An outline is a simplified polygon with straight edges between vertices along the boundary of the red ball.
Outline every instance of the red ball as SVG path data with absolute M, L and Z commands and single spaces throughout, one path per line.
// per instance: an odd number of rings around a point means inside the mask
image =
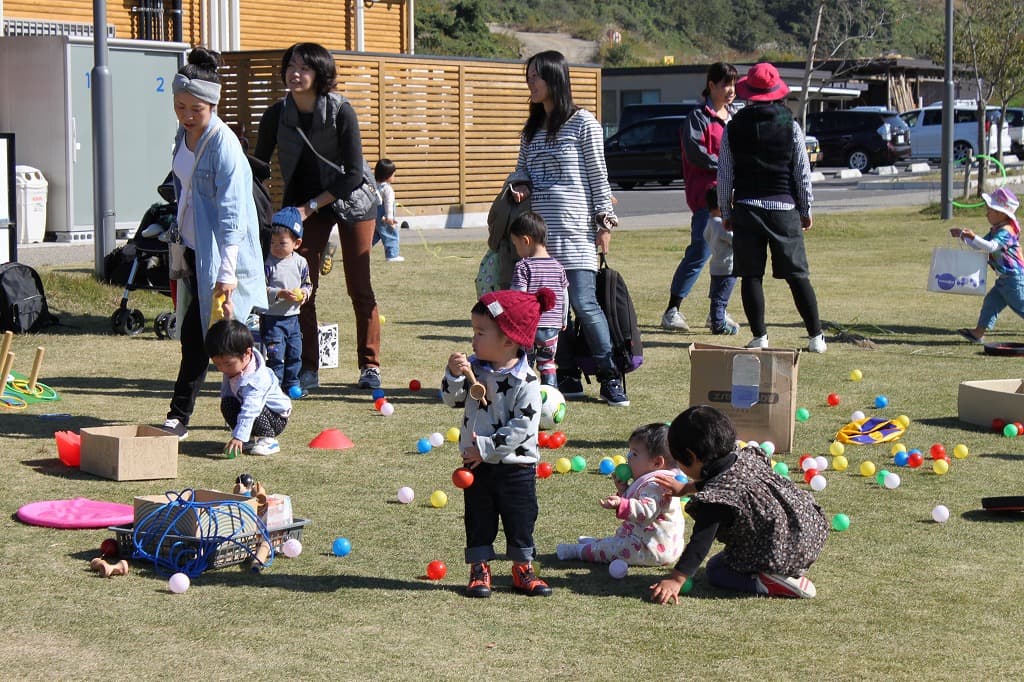
M 472 485 L 474 481 L 474 475 L 468 468 L 462 467 L 455 470 L 452 475 L 452 481 L 456 488 L 465 489 Z
M 385 397 L 381 397 L 374 401 L 374 406 L 376 410 L 380 411 L 382 405 L 388 402 Z
M 1006 420 L 999 418 L 993 418 L 991 426 L 993 431 L 1001 433 L 1006 424 Z
M 809 454 L 804 454 L 799 457 L 798 463 L 801 468 L 802 468 L 803 462 L 807 459 L 811 457 L 811 455 Z
M 919 453 L 915 452 L 910 454 L 908 458 L 908 466 L 912 468 L 920 467 L 923 462 L 923 456 Z
M 930 455 L 932 459 L 940 459 L 946 455 L 946 449 L 942 444 L 936 443 L 931 446 L 930 451 Z
M 1017 435 L 1019 436 L 1024 433 L 1024 423 L 1020 422 L 1014 422 L 1014 426 L 1016 426 L 1017 430 Z
M 819 473 L 817 469 L 813 468 L 809 468 L 804 472 L 804 476 L 805 482 L 809 484 L 812 478 Z
M 827 397 L 827 402 L 829 406 L 836 406 L 840 404 L 840 396 L 835 393 L 830 393 Z
M 414 379 L 409 382 L 409 389 L 412 391 L 419 391 L 422 386 L 419 380 Z
M 550 434 L 546 431 L 542 431 L 538 433 L 538 445 L 541 447 L 549 447 Z
M 447 570 L 446 564 L 440 560 L 430 561 L 427 567 L 426 572 L 427 577 L 432 580 L 440 580 L 445 577 Z
M 555 449 L 561 448 L 567 441 L 566 435 L 560 431 L 556 431 L 551 434 L 548 440 L 548 447 Z
M 549 478 L 552 475 L 553 469 L 551 464 L 547 462 L 540 462 L 537 467 L 537 477 L 543 479 Z
M 100 551 L 103 556 L 108 557 L 118 557 L 119 553 L 119 546 L 116 540 L 112 538 L 108 538 L 103 540 L 100 546 Z

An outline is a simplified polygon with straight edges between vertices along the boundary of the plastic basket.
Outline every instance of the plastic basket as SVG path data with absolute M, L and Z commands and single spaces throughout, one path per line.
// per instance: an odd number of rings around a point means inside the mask
M 242 563 L 250 559 L 257 549 L 262 537 L 262 533 L 254 533 L 219 544 L 208 568 L 219 568 Z M 285 541 L 292 538 L 301 540 L 304 527 L 310 523 L 309 519 L 295 518 L 294 523 L 267 531 L 275 552 L 280 550 Z M 177 535 L 165 535 L 161 547 L 161 558 L 170 559 L 171 548 L 176 547 L 179 551 L 183 548 L 194 548 L 197 555 L 202 549 L 201 538 Z M 115 532 L 120 556 L 124 558 L 134 557 L 133 526 L 112 526 L 108 529 Z M 152 538 L 142 538 L 141 543 L 148 551 L 152 552 L 160 538 L 156 533 Z

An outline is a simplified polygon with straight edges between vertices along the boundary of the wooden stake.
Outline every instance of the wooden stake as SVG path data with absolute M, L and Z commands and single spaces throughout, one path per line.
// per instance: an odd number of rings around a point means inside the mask
M 2 369 L 0 369 L 0 376 L 2 376 L 2 386 L 0 386 L 0 395 L 5 387 L 9 378 L 15 355 L 13 352 L 7 352 L 3 359 Z
M 34 394 L 36 388 L 36 384 L 38 379 L 42 361 L 45 353 L 45 348 L 42 346 L 37 347 L 35 356 L 29 380 L 28 389 L 30 394 Z
M 12 331 L 5 331 L 1 346 L 0 347 L 0 359 L 5 358 L 10 350 L 13 340 L 14 335 Z M 3 380 L 6 382 L 6 375 Z

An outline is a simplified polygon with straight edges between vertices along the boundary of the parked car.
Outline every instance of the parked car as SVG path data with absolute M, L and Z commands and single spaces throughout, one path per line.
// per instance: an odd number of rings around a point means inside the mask
M 874 108 L 856 109 L 809 113 L 806 118 L 806 130 L 820 142 L 823 164 L 846 166 L 863 172 L 880 165 L 890 165 L 909 158 L 911 154 L 911 141 L 909 129 L 897 112 Z
M 695 101 L 652 103 L 627 105 L 622 108 L 617 129 L 621 131 L 641 121 L 653 118 L 658 118 L 670 116 L 676 116 L 687 117 L 699 104 Z
M 1024 155 L 1024 108 L 1007 108 L 1007 118 L 1008 130 L 1011 140 L 1011 152 L 1019 156 Z
M 647 181 L 655 181 L 665 186 L 682 177 L 682 148 L 681 143 L 687 122 L 687 116 L 667 116 L 643 120 L 619 131 L 605 141 L 605 156 L 609 182 L 618 184 L 622 188 L 628 190 Z
M 806 133 L 805 130 L 805 144 L 811 169 L 813 170 L 815 166 L 821 159 L 820 141 L 815 137 Z
M 904 112 L 900 115 L 911 129 L 912 156 L 918 158 L 941 159 L 942 117 L 942 103 L 937 103 L 929 106 Z M 978 112 L 976 102 L 958 99 L 954 104 L 953 156 L 955 161 L 959 161 L 969 154 L 973 155 L 977 154 L 978 124 Z M 987 107 L 985 125 L 987 154 L 995 154 L 998 149 L 1009 151 L 1012 145 L 1007 123 L 998 124 L 999 116 L 999 107 Z M 996 137 L 1001 135 L 1001 141 Z

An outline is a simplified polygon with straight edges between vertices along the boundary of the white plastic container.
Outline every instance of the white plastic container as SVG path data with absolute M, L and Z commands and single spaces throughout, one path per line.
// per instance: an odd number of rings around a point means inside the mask
M 37 243 L 44 241 L 46 226 L 48 183 L 40 170 L 29 166 L 19 165 L 16 168 L 16 217 L 19 243 Z

